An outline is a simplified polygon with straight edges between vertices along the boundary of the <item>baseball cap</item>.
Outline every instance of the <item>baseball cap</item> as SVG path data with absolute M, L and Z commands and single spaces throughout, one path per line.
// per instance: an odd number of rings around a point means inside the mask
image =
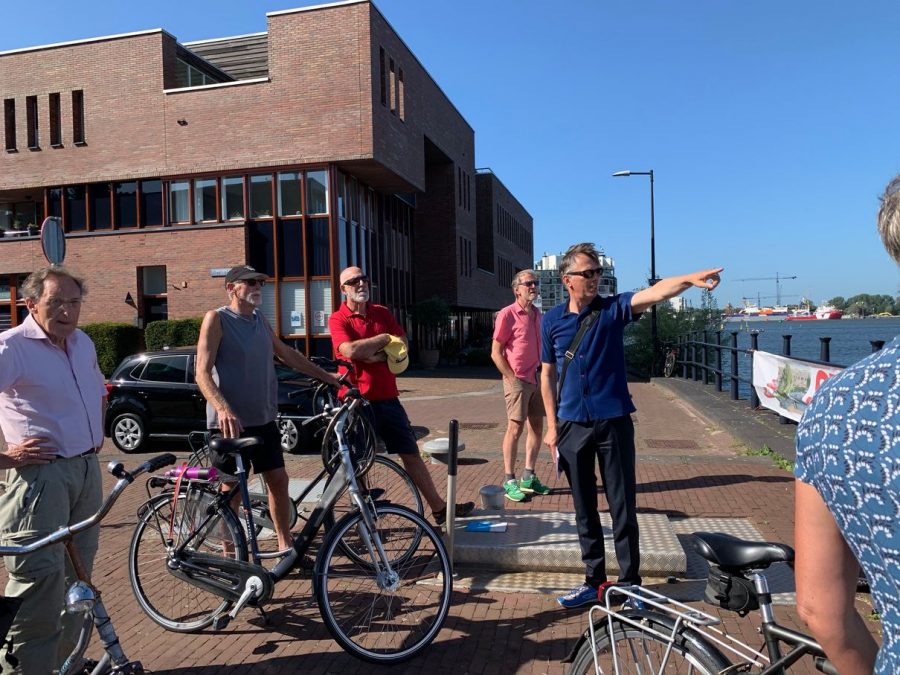
M 226 284 L 243 280 L 256 279 L 263 279 L 267 277 L 267 275 L 256 271 L 253 267 L 247 266 L 237 266 L 230 269 L 227 273 L 225 279 Z
M 387 358 L 387 363 L 390 370 L 393 374 L 398 375 L 405 371 L 409 363 L 407 347 L 402 339 L 396 336 L 391 336 L 391 340 L 384 348 Z

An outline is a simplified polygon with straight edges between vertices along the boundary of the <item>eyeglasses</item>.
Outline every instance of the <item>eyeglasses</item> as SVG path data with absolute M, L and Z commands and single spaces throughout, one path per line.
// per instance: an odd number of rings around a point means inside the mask
M 249 287 L 254 287 L 258 286 L 261 287 L 265 287 L 266 281 L 262 279 L 246 279 L 244 280 L 240 280 L 240 283 L 243 283 Z
M 531 280 L 527 281 L 521 282 L 517 285 L 524 286 L 526 286 L 530 288 L 533 287 L 539 287 L 540 283 L 538 280 Z
M 599 276 L 603 269 L 599 267 L 597 268 L 588 269 L 580 271 L 570 271 L 566 273 L 566 276 L 578 276 L 583 278 L 586 280 L 592 280 L 595 276 Z
M 368 275 L 361 275 L 356 277 L 349 279 L 342 283 L 342 286 L 351 286 L 355 287 L 359 285 L 364 282 L 370 281 Z

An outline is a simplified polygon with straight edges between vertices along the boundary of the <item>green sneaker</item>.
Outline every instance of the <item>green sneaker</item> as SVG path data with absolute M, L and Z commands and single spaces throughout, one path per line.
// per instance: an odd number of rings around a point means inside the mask
M 529 479 L 522 478 L 519 482 L 519 488 L 522 493 L 530 494 L 545 495 L 550 494 L 551 490 L 550 488 L 542 484 L 536 475 Z
M 505 482 L 503 486 L 506 494 L 506 498 L 514 502 L 521 502 L 527 497 L 519 487 L 518 483 L 514 479 L 509 481 Z

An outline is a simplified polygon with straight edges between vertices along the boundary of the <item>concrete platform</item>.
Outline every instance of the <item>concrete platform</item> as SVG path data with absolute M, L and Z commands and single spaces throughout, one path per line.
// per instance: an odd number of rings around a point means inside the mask
M 454 563 L 465 566 L 474 566 L 507 571 L 584 572 L 573 513 L 531 511 L 526 513 L 516 512 L 476 511 L 473 517 L 456 521 L 454 529 Z M 641 535 L 641 572 L 649 576 L 684 576 L 687 571 L 687 556 L 667 516 L 662 514 L 637 514 Z M 607 570 L 613 576 L 618 570 L 612 539 L 611 522 L 609 513 L 601 513 L 606 550 Z M 469 532 L 464 529 L 469 520 L 489 520 L 509 523 L 506 532 Z

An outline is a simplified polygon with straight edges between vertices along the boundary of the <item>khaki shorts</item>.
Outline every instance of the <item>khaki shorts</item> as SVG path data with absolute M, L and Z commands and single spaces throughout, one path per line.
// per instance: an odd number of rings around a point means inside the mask
M 503 385 L 508 419 L 518 422 L 524 422 L 527 418 L 536 417 L 544 417 L 545 413 L 540 388 L 537 384 L 530 384 L 517 378 L 513 380 L 503 377 Z

